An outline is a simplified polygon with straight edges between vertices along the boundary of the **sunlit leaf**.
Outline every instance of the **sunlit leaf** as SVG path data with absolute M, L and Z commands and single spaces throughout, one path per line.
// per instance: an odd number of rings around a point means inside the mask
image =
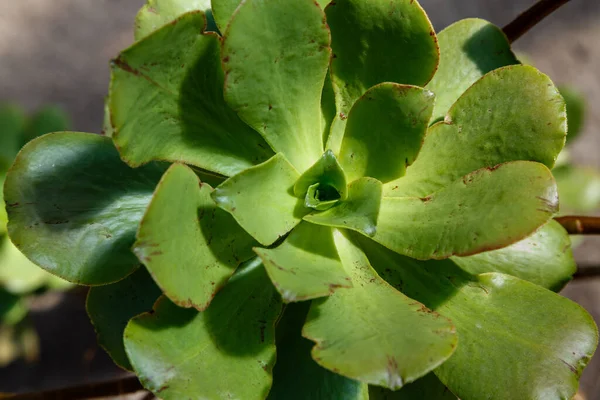
M 185 13 L 193 11 L 201 11 L 210 16 L 211 14 L 211 0 L 147 0 L 147 3 L 141 8 L 136 17 L 135 29 L 134 34 L 136 40 L 139 40 L 178 18 Z M 211 17 L 209 20 L 208 30 L 214 31 L 215 27 Z

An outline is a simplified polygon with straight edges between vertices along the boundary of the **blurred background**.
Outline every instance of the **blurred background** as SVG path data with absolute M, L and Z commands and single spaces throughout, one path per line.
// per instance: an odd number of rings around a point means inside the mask
M 32 111 L 49 103 L 59 105 L 71 115 L 73 130 L 99 133 L 102 129 L 103 103 L 109 80 L 108 61 L 133 42 L 132 26 L 135 14 L 145 0 L 0 0 L 0 102 L 10 101 Z M 528 56 L 531 62 L 560 85 L 568 85 L 580 91 L 586 99 L 587 109 L 584 131 L 571 146 L 572 162 L 600 169 L 600 0 L 572 0 L 515 43 L 515 49 Z M 31 320 L 40 337 L 38 362 L 16 361 L 0 370 L 0 392 L 40 390 L 111 378 L 123 374 L 96 344 L 93 330 L 85 313 L 85 290 L 80 288 L 63 293 L 51 293 L 38 296 L 31 304 Z M 490 21 L 501 27 L 533 4 L 536 0 L 420 0 L 438 31 L 457 20 L 468 17 L 479 17 Z M 562 292 L 582 305 L 600 322 L 600 279 L 587 279 L 573 282 Z M 593 359 L 584 375 L 581 388 L 589 400 L 600 399 L 600 354 Z M 578 263 L 589 265 L 600 265 L 600 238 L 588 238 L 576 251 Z

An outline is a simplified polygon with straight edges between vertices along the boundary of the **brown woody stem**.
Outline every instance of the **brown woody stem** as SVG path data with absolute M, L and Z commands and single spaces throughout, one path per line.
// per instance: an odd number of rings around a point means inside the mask
M 511 44 L 549 15 L 563 5 L 570 1 L 568 0 L 540 0 L 530 8 L 517 17 L 516 19 L 504 27 L 503 30 Z
M 6 396 L 0 393 L 0 398 L 5 398 L 11 400 L 75 400 L 114 396 L 133 393 L 144 390 L 137 377 L 132 376 L 103 382 L 86 384 L 78 386 L 40 392 L 11 395 Z
M 559 217 L 555 219 L 558 222 L 566 229 L 569 234 L 582 235 L 596 235 L 600 234 L 600 217 L 572 216 L 565 216 L 563 217 Z

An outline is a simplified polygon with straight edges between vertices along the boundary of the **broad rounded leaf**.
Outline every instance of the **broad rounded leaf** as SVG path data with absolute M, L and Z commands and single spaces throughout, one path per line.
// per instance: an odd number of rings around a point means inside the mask
M 313 0 L 244 0 L 236 11 L 225 32 L 222 50 L 223 67 L 225 71 L 225 97 L 228 103 L 246 123 L 258 131 L 276 152 L 281 152 L 302 173 L 312 165 L 323 153 L 321 122 L 321 95 L 330 56 L 330 36 L 323 12 Z
M 351 279 L 345 271 L 340 260 L 333 238 L 333 232 L 331 228 L 314 225 L 306 222 L 301 222 L 291 233 L 282 244 L 273 249 L 255 248 L 255 252 L 261 258 L 273 284 L 279 292 L 285 302 L 301 301 L 329 295 L 339 288 L 352 286 Z
M 430 128 L 416 162 L 408 168 L 405 176 L 395 181 L 387 183 L 384 188 L 384 196 L 426 196 L 467 174 L 483 167 L 491 167 L 505 162 L 519 160 L 540 162 L 551 168 L 564 144 L 566 133 L 566 118 L 564 101 L 548 77 L 532 67 L 526 66 L 510 66 L 495 70 L 479 80 L 465 92 L 451 108 L 445 120 L 434 125 Z
M 305 216 L 304 220 L 316 224 L 340 228 L 347 228 L 359 231 L 368 236 L 375 235 L 381 200 L 382 184 L 377 179 L 365 177 L 357 180 L 351 183 L 348 188 L 348 198 L 334 207 L 322 212 L 316 212 Z
M 237 8 L 243 0 L 211 0 L 211 4 L 216 24 L 221 32 L 225 32 L 228 25 Z
M 223 287 L 240 263 L 253 257 L 252 247 L 257 244 L 236 222 L 230 214 L 217 207 L 210 195 L 213 190 L 208 184 L 202 183 L 191 169 L 181 164 L 173 164 L 165 174 L 159 183 L 154 195 L 140 224 L 133 250 L 140 260 L 148 269 L 158 284 L 171 301 L 183 307 L 194 307 L 201 310 L 206 308 L 218 290 Z
M 416 0 L 369 0 L 335 0 L 326 7 L 327 21 L 331 29 L 333 57 L 331 63 L 331 74 L 336 96 L 337 112 L 326 147 L 338 154 L 343 136 L 346 119 L 355 101 L 374 85 L 386 82 L 424 86 L 433 76 L 438 65 L 439 53 L 435 32 L 426 14 Z
M 310 302 L 303 302 L 290 304 L 286 306 L 282 316 L 277 325 L 276 335 L 277 351 L 277 360 L 273 372 L 273 384 L 267 400 L 369 400 L 368 385 L 341 376 L 321 367 L 311 358 L 310 354 L 313 343 L 301 336 L 301 330 L 310 306 Z
M 561 209 L 561 214 L 576 213 L 588 213 L 597 210 L 600 206 L 600 172 L 592 168 L 565 165 L 559 168 L 555 168 L 553 171 L 558 187 Z
M 341 147 L 339 160 L 349 182 L 365 176 L 375 178 L 385 183 L 403 176 L 407 166 L 414 162 L 421 147 L 433 108 L 435 97 L 430 91 L 414 86 L 402 85 L 391 83 L 382 83 L 370 89 L 358 99 L 350 111 Z
M 523 280 L 499 273 L 489 273 L 473 276 L 460 269 L 452 260 L 422 262 L 400 255 L 355 234 L 354 237 L 365 251 L 374 268 L 391 284 L 408 296 L 422 302 L 428 307 L 451 319 L 456 326 L 460 344 L 452 356 L 434 371 L 447 387 L 462 400 L 549 399 L 571 399 L 576 392 L 581 372 L 592 356 L 598 340 L 597 329 L 592 319 L 579 305 L 548 290 Z
M 405 386 L 397 391 L 393 391 L 384 388 L 373 386 L 369 386 L 369 400 L 457 400 L 457 397 L 447 388 L 439 380 L 434 373 L 430 373 L 416 381 Z
M 211 399 L 240 399 L 257 400 L 265 398 L 271 385 L 271 373 L 275 359 L 275 323 L 281 311 L 281 303 L 260 262 L 253 261 L 244 266 L 217 295 L 208 309 L 202 312 L 178 307 L 164 297 L 156 303 L 153 313 L 144 314 L 131 320 L 125 331 L 125 348 L 136 373 L 143 385 L 161 398 L 167 400 L 178 400 L 184 398 Z
M 472 274 L 477 274 L 491 272 L 499 272 L 515 276 L 554 291 L 559 291 L 569 282 L 576 271 L 576 265 L 571 248 L 571 243 L 568 233 L 558 222 L 551 220 L 532 235 L 505 248 L 481 253 L 467 257 L 453 257 L 454 262 L 466 271 Z
M 322 366 L 342 375 L 362 382 L 396 389 L 423 376 L 449 358 L 458 344 L 453 324 L 447 319 L 433 312 L 419 302 L 405 296 L 389 285 L 373 270 L 362 250 L 349 241 L 341 232 L 336 231 L 335 240 L 343 264 L 353 280 L 353 288 L 340 289 L 328 298 L 314 300 L 303 330 L 303 335 L 317 343 L 312 351 L 313 358 Z
M 231 214 L 242 227 L 259 242 L 263 245 L 268 246 L 284 235 L 300 222 L 302 217 L 311 210 L 305 208 L 302 201 L 293 195 L 293 187 L 300 175 L 283 155 L 279 153 L 266 162 L 243 172 L 230 178 L 216 188 L 211 195 L 218 206 Z M 260 213 L 256 208 L 260 206 Z
M 227 176 L 232 175 L 267 159 L 273 154 L 259 134 L 244 124 L 226 104 L 222 94 L 224 77 L 220 60 L 220 40 L 215 33 L 202 34 L 205 18 L 202 12 L 187 14 L 158 30 L 123 52 L 113 61 L 110 95 L 110 114 L 114 131 L 113 138 L 124 160 L 134 167 L 153 160 L 162 160 L 183 162 Z
M 141 8 L 136 17 L 134 36 L 136 40 L 139 40 L 178 18 L 182 15 L 189 12 L 198 10 L 210 15 L 211 11 L 211 4 L 210 0 L 148 0 L 146 4 Z
M 128 370 L 133 370 L 125 351 L 123 337 L 125 328 L 130 319 L 138 315 L 151 310 L 156 300 L 161 296 L 161 292 L 145 269 L 141 268 L 128 277 L 114 284 L 94 287 L 89 290 L 86 303 L 87 312 L 97 334 L 98 343 L 104 348 L 117 365 Z
M 456 22 L 438 33 L 438 41 L 440 49 L 439 69 L 426 87 L 437 95 L 432 119 L 435 121 L 443 118 L 454 103 L 470 86 L 486 74 L 498 68 L 519 63 L 512 51 L 506 36 L 500 28 L 482 19 L 470 18 Z
M 110 283 L 120 280 L 135 270 L 139 263 L 130 248 L 134 241 L 136 230 L 156 185 L 164 171 L 164 165 L 152 164 L 133 170 L 122 161 L 110 138 L 92 134 L 63 132 L 43 136 L 28 143 L 19 154 L 6 179 L 5 196 L 9 218 L 8 230 L 13 243 L 33 262 L 52 273 L 74 283 L 93 285 Z
M 470 255 L 507 246 L 525 238 L 550 219 L 558 209 L 558 196 L 555 182 L 550 171 L 543 164 L 525 161 L 514 161 L 491 168 L 484 168 L 467 175 L 439 191 L 425 198 L 409 197 L 386 197 L 382 199 L 375 234 L 372 239 L 397 252 L 418 259 L 442 259 L 454 255 Z

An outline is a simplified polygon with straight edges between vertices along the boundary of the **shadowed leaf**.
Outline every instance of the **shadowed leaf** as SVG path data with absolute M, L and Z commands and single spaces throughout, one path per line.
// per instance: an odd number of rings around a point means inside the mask
M 120 280 L 135 270 L 140 265 L 130 249 L 135 239 L 136 230 L 156 185 L 164 171 L 164 165 L 150 164 L 134 170 L 122 162 L 110 138 L 84 133 L 63 132 L 43 136 L 28 143 L 23 149 L 6 179 L 5 196 L 9 218 L 8 230 L 14 244 L 33 262 L 52 273 L 74 283 L 94 285 L 111 283 Z
M 212 189 L 209 185 L 201 182 L 192 170 L 182 164 L 173 164 L 165 174 L 158 185 L 154 195 L 140 224 L 134 249 L 135 254 L 148 269 L 158 284 L 171 301 L 183 307 L 193 307 L 202 310 L 206 308 L 215 294 L 227 281 L 241 262 L 249 259 L 253 256 L 252 247 L 257 244 L 236 222 L 230 214 L 218 208 L 210 196 Z
M 130 321 L 125 331 L 125 348 L 137 375 L 144 386 L 162 399 L 175 400 L 186 398 L 226 399 L 231 398 L 254 400 L 265 399 L 272 382 L 271 373 L 275 359 L 275 323 L 281 311 L 281 303 L 260 262 L 252 261 L 240 269 L 223 290 L 219 292 L 208 309 L 202 312 L 178 307 L 164 297 L 156 303 L 153 313 L 143 314 Z

